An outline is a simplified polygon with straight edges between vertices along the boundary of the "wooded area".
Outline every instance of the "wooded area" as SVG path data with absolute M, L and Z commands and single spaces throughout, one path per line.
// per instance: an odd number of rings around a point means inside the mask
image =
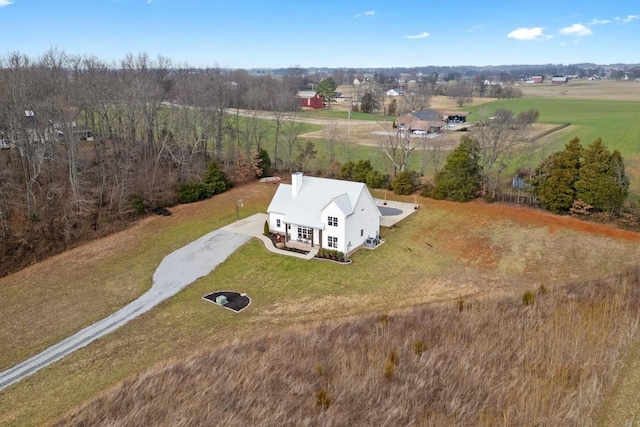
M 52 49 L 35 61 L 19 52 L 0 59 L 0 138 L 3 142 L 0 159 L 0 276 L 77 244 L 120 228 L 137 215 L 157 207 L 171 206 L 176 203 L 178 186 L 190 182 L 201 182 L 210 162 L 215 159 L 232 182 L 243 182 L 261 173 L 256 169 L 257 157 L 267 133 L 275 134 L 275 167 L 286 167 L 279 159 L 278 143 L 284 147 L 287 127 L 296 128 L 288 113 L 298 108 L 295 96 L 299 83 L 296 76 L 285 76 L 278 79 L 267 76 L 252 76 L 244 70 L 225 72 L 218 69 L 197 70 L 175 68 L 167 58 L 150 59 L 146 54 L 129 55 L 114 67 L 92 56 L 74 56 Z M 272 111 L 273 121 L 261 120 L 261 111 Z M 252 111 L 241 119 L 239 109 Z

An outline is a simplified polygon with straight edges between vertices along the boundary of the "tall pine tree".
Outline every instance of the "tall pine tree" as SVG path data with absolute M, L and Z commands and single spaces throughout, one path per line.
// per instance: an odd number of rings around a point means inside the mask
M 585 149 L 578 179 L 575 184 L 577 198 L 593 206 L 596 210 L 612 212 L 620 208 L 628 193 L 629 183 L 624 171 L 624 165 L 620 153 L 616 150 L 612 154 L 602 141 L 599 137 Z
M 542 207 L 557 213 L 569 210 L 576 198 L 575 184 L 579 177 L 581 162 L 581 158 L 583 149 L 580 143 L 579 138 L 575 137 L 566 144 L 564 151 L 557 152 L 546 158 L 543 162 L 537 169 L 535 174 L 532 179 L 533 191 L 538 198 Z
M 535 176 L 532 178 L 533 192 L 539 199 L 542 207 L 557 213 L 569 211 L 575 200 L 581 200 L 599 211 L 607 211 L 611 213 L 619 209 L 628 195 L 629 182 L 625 172 L 624 163 L 619 151 L 610 152 L 601 139 L 597 139 L 585 149 L 581 146 L 577 136 L 565 146 L 565 150 L 551 155 L 537 168 Z

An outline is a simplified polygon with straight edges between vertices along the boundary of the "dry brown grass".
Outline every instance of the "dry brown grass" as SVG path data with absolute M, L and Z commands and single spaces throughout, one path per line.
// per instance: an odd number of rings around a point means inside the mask
M 164 256 L 206 233 L 234 220 L 236 199 L 245 199 L 242 215 L 263 210 L 275 191 L 275 185 L 255 184 L 235 188 L 210 200 L 195 204 L 172 207 L 172 217 L 149 216 L 133 225 L 128 229 L 80 246 L 0 279 L 0 300 L 3 306 L 0 315 L 0 370 L 4 370 L 51 345 L 58 342 L 84 327 L 99 320 L 116 311 L 146 291 L 151 285 L 151 277 Z
M 284 426 L 313 425 L 391 426 L 408 425 L 435 426 L 454 425 L 583 426 L 594 425 L 594 412 L 609 387 L 619 360 L 638 330 L 640 301 L 639 270 L 615 277 L 551 290 L 534 289 L 535 303 L 525 306 L 520 295 L 496 300 L 471 300 L 412 309 L 403 313 L 378 316 L 267 335 L 160 366 L 127 381 L 62 419 L 57 425 L 167 425 Z

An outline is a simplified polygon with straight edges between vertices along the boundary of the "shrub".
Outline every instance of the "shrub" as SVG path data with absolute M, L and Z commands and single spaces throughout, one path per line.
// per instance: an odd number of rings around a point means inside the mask
M 522 300 L 525 306 L 526 305 L 533 305 L 535 301 L 535 295 L 534 293 L 530 291 L 526 291 L 523 295 Z
M 178 203 L 189 203 L 203 200 L 215 194 L 221 193 L 232 187 L 232 184 L 220 168 L 218 162 L 214 160 L 209 163 L 208 168 L 205 174 L 202 182 L 192 182 L 179 185 L 178 190 Z
M 398 363 L 398 357 L 395 351 L 392 350 L 387 357 L 384 367 L 384 375 L 388 380 L 392 379 L 395 372 L 395 369 Z
M 270 229 L 268 220 L 265 220 L 264 226 L 263 227 L 263 231 L 264 235 L 268 235 L 270 233 Z
M 416 355 L 418 355 L 424 352 L 425 348 L 423 341 L 419 340 L 415 342 L 414 341 L 413 350 Z
M 209 190 L 211 194 L 219 194 L 232 187 L 232 183 L 228 179 L 225 174 L 221 169 L 217 161 L 213 160 L 209 164 L 203 180 L 205 184 L 207 184 Z
M 146 212 L 149 207 L 149 205 L 144 201 L 143 197 L 139 194 L 132 194 L 129 199 L 132 207 L 137 214 L 142 214 Z
M 316 405 L 322 409 L 326 409 L 330 406 L 331 402 L 327 391 L 325 388 L 321 388 L 316 394 Z
M 366 183 L 369 187 L 379 189 L 385 189 L 389 188 L 390 179 L 389 175 L 384 174 L 376 170 L 372 170 L 367 173 L 366 178 Z
M 433 187 L 433 183 L 431 182 L 427 182 L 421 187 L 420 196 L 425 197 L 431 197 L 432 195 Z
M 415 187 L 415 181 L 417 177 L 416 173 L 412 171 L 400 172 L 392 182 L 392 189 L 395 194 L 402 195 L 409 195 L 414 191 Z
M 210 188 L 204 183 L 182 183 L 178 188 L 178 203 L 190 203 L 199 201 L 203 200 L 211 195 Z
M 391 319 L 390 315 L 386 314 L 381 314 L 376 320 L 377 323 L 388 323 Z

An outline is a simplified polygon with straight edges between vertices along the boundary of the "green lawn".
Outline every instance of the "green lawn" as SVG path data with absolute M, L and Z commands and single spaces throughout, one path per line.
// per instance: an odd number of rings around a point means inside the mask
M 531 109 L 540 111 L 539 123 L 559 124 L 570 122 L 573 126 L 568 132 L 550 136 L 552 148 L 559 149 L 573 137 L 579 137 L 583 145 L 587 145 L 597 138 L 602 138 L 604 143 L 611 149 L 617 149 L 626 157 L 640 152 L 640 102 L 627 101 L 558 99 L 543 99 L 521 98 L 515 99 L 498 100 L 481 106 L 467 108 L 472 113 L 469 120 L 474 121 L 484 115 L 492 115 L 495 110 L 499 108 L 511 109 L 515 114 Z

